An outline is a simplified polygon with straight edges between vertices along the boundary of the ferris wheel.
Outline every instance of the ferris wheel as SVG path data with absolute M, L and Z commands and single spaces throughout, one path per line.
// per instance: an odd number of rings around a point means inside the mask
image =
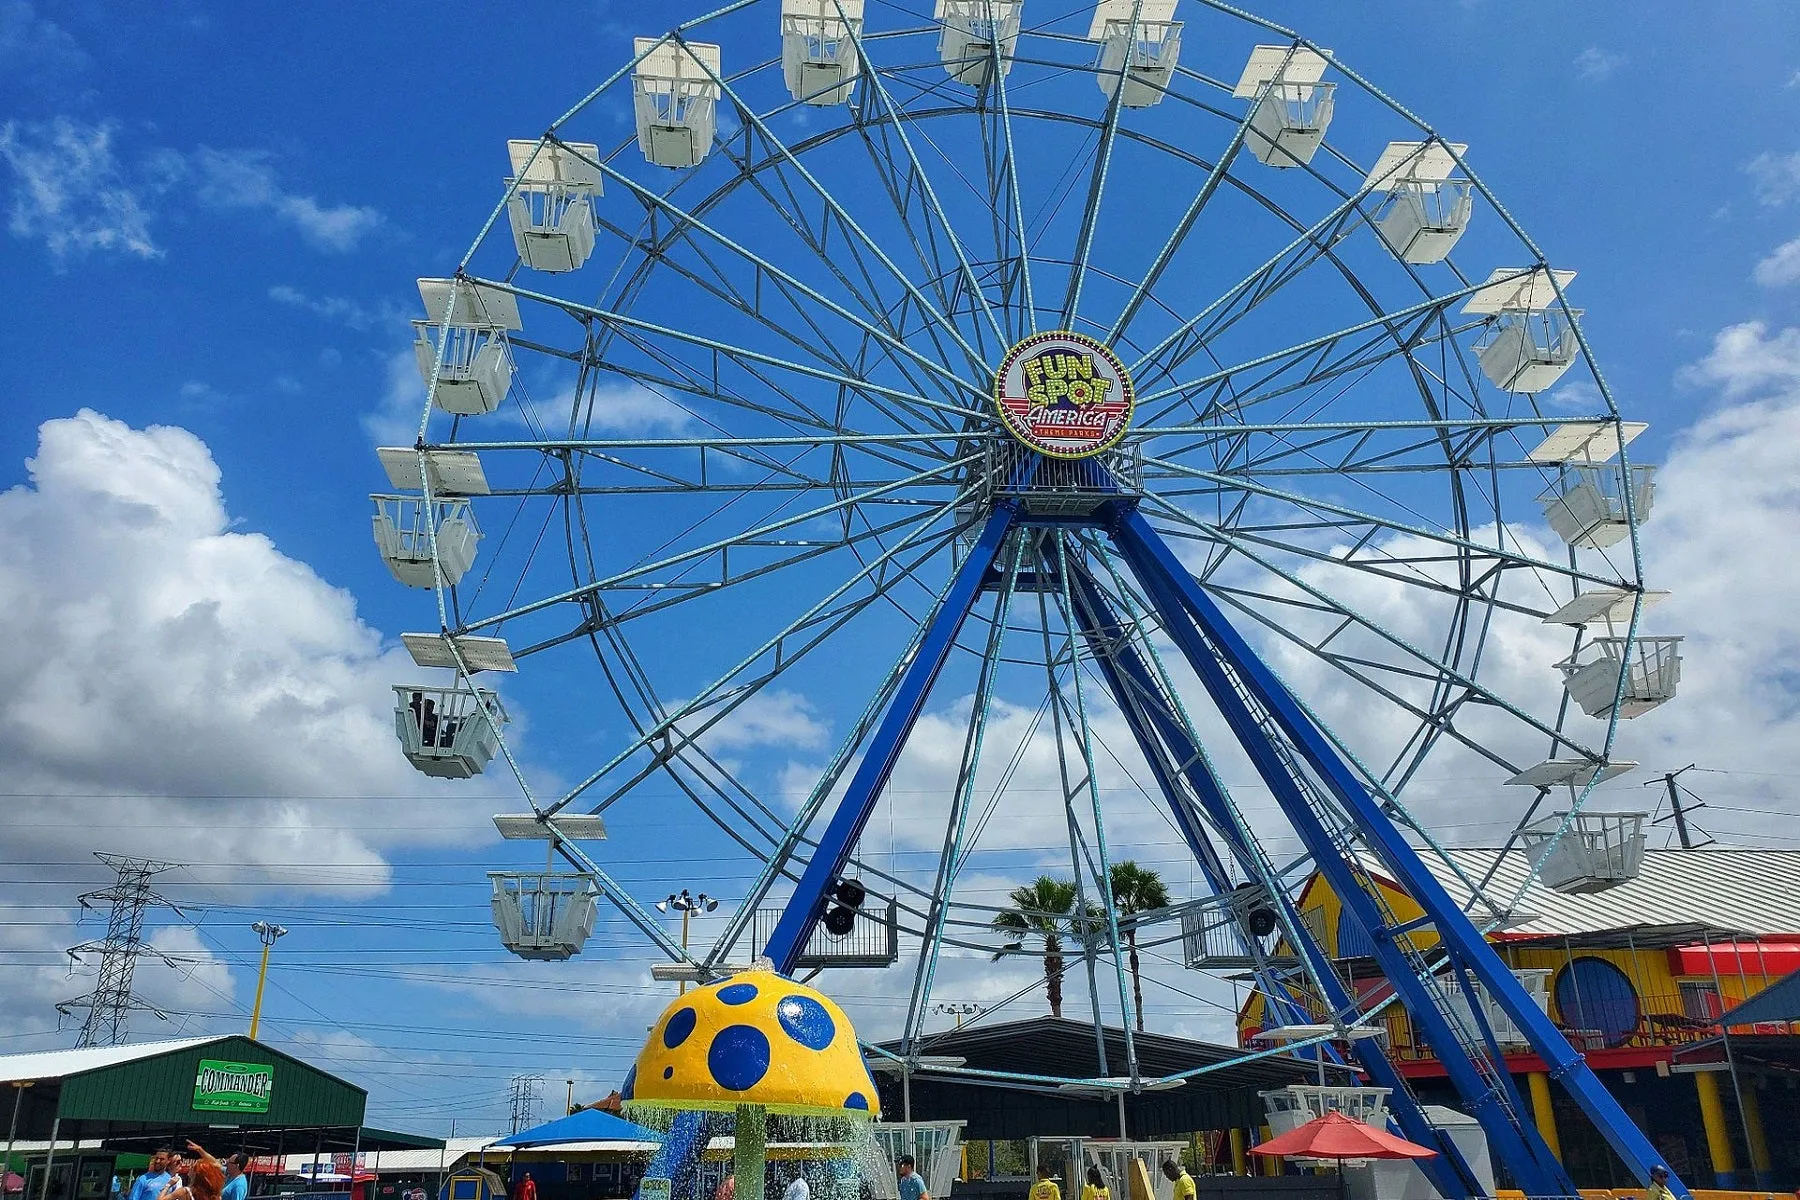
M 501 834 L 548 841 L 545 870 L 494 873 L 494 916 L 513 952 L 554 961 L 579 952 L 607 900 L 671 960 L 662 976 L 707 981 L 760 954 L 780 968 L 887 968 L 907 1001 L 895 1058 L 914 1069 L 945 956 L 1017 953 L 993 873 L 1066 875 L 1072 907 L 1011 917 L 1064 923 L 1070 988 L 1123 1030 L 1124 1057 L 1094 1077 L 1021 1076 L 1022 1085 L 1154 1086 L 1132 1047 L 1127 940 L 1166 945 L 1188 966 L 1247 970 L 1300 1049 L 1353 1066 L 1385 1088 L 1406 1134 L 1447 1147 L 1434 1177 L 1450 1196 L 1477 1188 L 1366 1030 L 1380 1004 L 1349 993 L 1295 908 L 1298 885 L 1315 872 L 1330 884 L 1496 1149 L 1529 1194 L 1574 1191 L 1521 1105 L 1484 1012 L 1504 1010 L 1627 1162 L 1643 1175 L 1658 1157 L 1481 937 L 1523 894 L 1461 875 L 1434 831 L 1450 790 L 1519 797 L 1499 831 L 1549 887 L 1597 891 L 1633 874 L 1642 817 L 1587 808 L 1592 788 L 1633 765 L 1614 754 L 1617 726 L 1674 696 L 1681 639 L 1639 633 L 1649 602 L 1637 546 L 1655 482 L 1591 357 L 1570 297 L 1575 273 L 1551 264 L 1448 138 L 1305 36 L 1209 0 L 1111 0 L 1074 15 L 1012 0 L 937 0 L 932 11 L 861 0 L 744 0 L 635 42 L 634 54 L 534 139 L 509 142 L 510 171 L 468 254 L 420 286 L 417 361 L 428 391 L 416 446 L 381 449 L 392 490 L 375 497 L 374 536 L 397 580 L 434 593 L 438 630 L 403 637 L 417 664 L 452 675 L 396 687 L 396 731 L 416 768 L 453 779 L 509 767 L 530 804 Z M 644 808 L 699 816 L 695 844 L 744 866 L 745 896 L 714 945 L 691 951 L 584 844 Z M 567 787 L 542 795 L 511 753 L 497 675 L 541 672 L 610 739 Z M 1155 822 L 1192 862 L 1203 894 L 1153 914 L 1122 909 L 1110 869 Z M 748 733 L 803 727 L 831 741 L 801 745 L 780 781 L 740 761 Z M 1374 876 L 1397 882 L 1428 915 L 1402 924 Z

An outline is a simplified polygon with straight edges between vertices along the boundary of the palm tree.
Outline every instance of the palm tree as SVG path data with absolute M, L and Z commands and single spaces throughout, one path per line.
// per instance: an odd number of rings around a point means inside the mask
M 1052 1016 L 1060 1018 L 1062 1014 L 1063 937 L 1069 933 L 1076 899 L 1074 882 L 1043 875 L 1029 885 L 1016 888 L 1010 893 L 1011 908 L 996 914 L 990 923 L 995 931 L 1020 935 L 1018 941 L 1009 944 L 993 954 L 996 961 L 1008 954 L 1022 952 L 1024 937 L 1033 934 L 1042 940 L 1046 992 Z
M 1115 909 L 1121 918 L 1166 907 L 1171 903 L 1166 886 L 1157 871 L 1141 867 L 1132 860 L 1124 860 L 1111 864 L 1110 881 Z M 1144 1032 L 1144 1011 L 1139 958 L 1134 926 L 1128 926 L 1125 932 L 1128 946 L 1128 964 L 1132 979 L 1137 1032 Z

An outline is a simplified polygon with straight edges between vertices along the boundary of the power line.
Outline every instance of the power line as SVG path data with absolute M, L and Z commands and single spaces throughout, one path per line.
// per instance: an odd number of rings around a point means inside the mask
M 1685 849 L 1693 849 L 1714 843 L 1716 839 L 1703 830 L 1699 831 L 1706 841 L 1695 843 L 1688 816 L 1694 811 L 1707 806 L 1703 800 L 1677 783 L 1678 778 L 1683 774 L 1696 768 L 1696 764 L 1691 763 L 1684 767 L 1667 773 L 1658 778 L 1646 781 L 1640 786 L 1650 786 L 1657 783 L 1664 784 L 1671 810 L 1667 816 L 1657 817 L 1652 824 L 1659 824 L 1666 820 L 1673 820 L 1680 845 Z M 1684 807 L 1682 797 L 1684 792 L 1696 802 L 1690 806 Z

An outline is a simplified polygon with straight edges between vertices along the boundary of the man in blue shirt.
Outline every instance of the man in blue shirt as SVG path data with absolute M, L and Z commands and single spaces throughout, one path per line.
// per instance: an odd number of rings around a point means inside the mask
M 169 1151 L 165 1149 L 153 1152 L 145 1174 L 139 1177 L 133 1185 L 129 1195 L 129 1200 L 157 1200 L 171 1179 L 167 1171 Z
M 226 1181 L 222 1190 L 221 1200 L 247 1200 L 248 1182 L 244 1172 L 247 1165 L 246 1156 L 241 1152 L 230 1155 L 225 1161 L 225 1171 Z
M 916 1165 L 914 1157 L 910 1155 L 904 1155 L 897 1159 L 899 1200 L 931 1200 L 921 1178 L 916 1172 Z

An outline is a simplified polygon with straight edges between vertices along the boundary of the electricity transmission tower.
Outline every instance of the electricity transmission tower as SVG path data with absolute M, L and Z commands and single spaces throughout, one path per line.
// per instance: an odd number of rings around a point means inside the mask
M 511 1126 L 510 1133 L 516 1134 L 537 1124 L 536 1113 L 539 1086 L 543 1083 L 544 1076 L 536 1074 L 521 1074 L 511 1077 Z
M 99 972 L 92 992 L 57 1005 L 59 1013 L 69 1017 L 77 1009 L 87 1010 L 77 1047 L 116 1045 L 125 1041 L 129 1015 L 134 1010 L 151 1011 L 164 1020 L 168 1015 L 133 996 L 132 986 L 137 958 L 146 954 L 172 962 L 170 957 L 143 944 L 143 926 L 146 909 L 164 906 L 179 913 L 175 906 L 155 892 L 151 886 L 154 876 L 177 864 L 97 852 L 95 857 L 118 873 L 114 885 L 78 897 L 84 911 L 91 911 L 103 903 L 109 905 L 105 938 L 76 945 L 67 951 L 72 961 L 81 962 L 84 955 L 99 954 Z

